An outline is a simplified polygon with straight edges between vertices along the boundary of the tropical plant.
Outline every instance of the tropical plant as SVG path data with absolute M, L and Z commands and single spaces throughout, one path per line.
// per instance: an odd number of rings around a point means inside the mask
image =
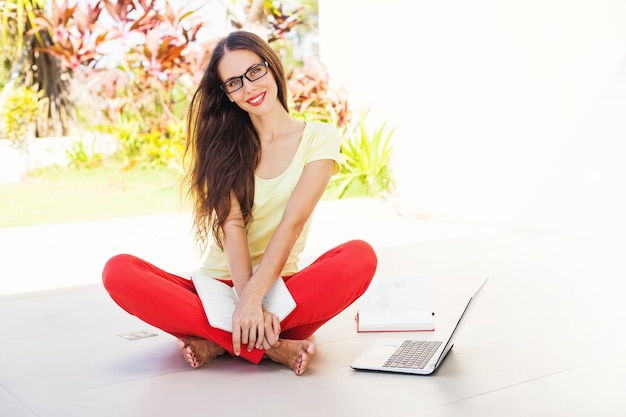
M 41 108 L 41 100 L 43 93 L 25 85 L 13 89 L 8 96 L 0 114 L 5 131 L 6 136 L 11 140 L 13 146 L 20 149 L 24 149 L 27 145 L 29 140 L 34 138 L 36 120 Z
M 393 189 L 395 185 L 390 166 L 393 147 L 390 141 L 395 129 L 387 130 L 385 122 L 371 134 L 368 132 L 366 121 L 367 112 L 362 111 L 358 127 L 352 133 L 347 133 L 341 145 L 341 152 L 342 160 L 340 164 L 340 172 L 332 179 L 331 186 L 337 187 L 337 198 L 341 198 L 354 195 L 370 197 L 380 197 L 389 194 Z
M 99 27 L 97 23 L 103 8 L 102 2 L 98 2 L 92 5 L 88 3 L 79 5 L 77 3 L 69 5 L 68 1 L 55 2 L 49 15 L 40 10 L 35 20 L 37 29 L 46 31 L 51 37 L 50 44 L 39 48 L 40 52 L 45 52 L 59 59 L 64 68 L 69 69 L 72 74 L 81 67 L 93 67 L 102 54 L 98 52 L 99 47 L 114 36 L 111 32 Z
M 102 153 L 96 151 L 96 142 L 94 138 L 88 145 L 86 141 L 81 139 L 74 142 L 69 149 L 66 150 L 66 155 L 69 160 L 69 166 L 79 169 L 84 168 L 92 168 L 101 165 L 105 157 Z
M 99 108 L 105 119 L 92 124 L 118 137 L 125 158 L 131 164 L 137 161 L 158 164 L 169 164 L 168 159 L 178 161 L 184 145 L 184 131 L 181 127 L 193 88 L 199 80 L 210 57 L 211 40 L 201 44 L 197 38 L 198 31 L 207 23 L 199 14 L 185 6 L 174 8 L 171 1 L 159 2 L 152 0 L 98 0 L 86 3 L 70 3 L 65 0 L 54 3 L 51 15 L 38 13 L 36 29 L 50 35 L 51 44 L 38 50 L 59 60 L 78 88 L 72 88 L 79 96 L 84 96 L 86 90 L 97 96 L 90 99 L 82 97 L 83 102 L 89 101 L 89 106 L 79 106 L 78 119 L 88 122 L 97 118 L 89 110 Z M 266 36 L 271 42 L 280 39 L 300 22 L 297 15 L 299 8 L 287 13 L 283 4 L 275 4 L 271 1 L 242 0 L 233 2 L 225 1 L 233 27 L 251 30 L 264 24 L 267 29 Z M 111 55 L 104 52 L 112 46 L 121 53 L 113 63 Z M 101 17 L 106 15 L 110 23 L 104 28 Z
M 297 5 L 290 11 L 284 2 L 277 2 L 266 0 L 242 0 L 236 1 L 222 0 L 222 4 L 226 7 L 229 19 L 232 26 L 237 30 L 247 30 L 255 33 L 262 37 L 270 43 L 283 38 L 289 32 L 297 25 L 302 24 L 302 19 L 299 17 L 304 7 Z
M 294 116 L 307 121 L 318 121 L 334 123 L 342 130 L 349 124 L 351 116 L 346 95 L 341 92 L 336 92 L 328 87 L 329 79 L 328 74 L 323 66 L 310 64 L 303 67 L 295 67 L 288 73 L 289 102 Z
M 34 10 L 43 8 L 45 0 L 0 0 L 0 19 L 1 23 L 0 36 L 1 40 L 0 45 L 0 51 L 2 59 L 2 68 L 0 81 L 0 85 L 6 85 L 15 62 L 17 58 L 21 56 L 28 38 L 27 32 L 33 24 L 35 17 Z
M 63 79 L 56 60 L 50 56 L 39 52 L 38 48 L 47 46 L 50 40 L 48 35 L 34 28 L 36 17 L 43 10 L 46 0 L 0 0 L 0 14 L 2 22 L 2 40 L 0 52 L 2 56 L 2 64 L 0 72 L 0 84 L 4 85 L 0 99 L 0 109 L 10 92 L 15 86 L 24 84 L 37 90 L 43 91 L 43 95 L 46 99 L 37 122 L 36 130 L 37 136 L 56 135 L 65 133 L 69 128 L 72 116 L 68 110 L 67 87 L 67 80 Z
M 35 16 L 34 10 L 43 9 L 45 4 L 45 0 L 2 0 L 0 3 L 0 18 L 2 22 L 1 40 L 3 46 L 8 46 L 14 49 L 14 55 L 19 55 L 24 46 L 25 35 L 28 29 L 28 24 L 34 22 Z
M 52 44 L 41 51 L 58 59 L 71 76 L 75 86 L 75 104 L 89 101 L 89 105 L 83 107 L 77 116 L 92 128 L 98 126 L 106 132 L 115 134 L 120 139 L 120 147 L 129 163 L 134 161 L 162 163 L 166 157 L 179 157 L 182 149 L 180 135 L 174 125 L 182 123 L 193 78 L 200 70 L 201 63 L 188 49 L 196 40 L 197 31 L 206 23 L 194 17 L 194 11 L 183 8 L 174 9 L 169 2 L 134 0 L 111 1 L 99 0 L 94 2 L 69 5 L 67 1 L 57 2 L 50 17 L 40 14 L 37 19 L 38 29 L 51 34 Z M 105 13 L 111 23 L 106 27 L 102 26 L 100 17 Z M 111 48 L 124 53 L 112 58 Z M 101 112 L 100 118 L 94 113 L 94 109 Z M 86 91 L 90 91 L 91 97 L 84 97 Z M 168 150 L 162 154 L 156 150 Z

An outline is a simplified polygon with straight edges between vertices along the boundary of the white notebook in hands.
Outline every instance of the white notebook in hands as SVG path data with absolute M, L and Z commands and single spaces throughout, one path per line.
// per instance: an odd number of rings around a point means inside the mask
M 220 281 L 207 276 L 203 276 L 198 274 L 191 277 L 210 325 L 213 327 L 232 332 L 232 317 L 239 300 L 235 289 Z M 266 310 L 276 315 L 281 321 L 295 309 L 296 303 L 282 278 L 279 277 L 269 290 L 264 298 L 263 305 Z

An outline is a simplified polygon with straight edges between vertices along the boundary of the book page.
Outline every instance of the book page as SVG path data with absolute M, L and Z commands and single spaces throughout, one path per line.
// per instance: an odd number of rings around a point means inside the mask
M 238 302 L 238 298 L 234 289 L 228 285 L 211 277 L 194 275 L 192 279 L 210 325 L 216 328 L 232 332 L 232 316 Z
M 296 303 L 282 278 L 280 276 L 269 290 L 266 295 L 263 302 L 264 308 L 268 311 L 276 315 L 281 321 L 296 308 Z

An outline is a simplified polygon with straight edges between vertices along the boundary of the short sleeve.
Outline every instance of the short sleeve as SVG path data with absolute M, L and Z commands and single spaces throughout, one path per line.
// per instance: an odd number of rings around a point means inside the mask
M 341 136 L 336 127 L 326 123 L 314 122 L 310 125 L 308 131 L 308 137 L 304 139 L 308 141 L 307 151 L 305 158 L 305 164 L 318 160 L 329 159 L 335 161 L 335 173 L 339 171 Z

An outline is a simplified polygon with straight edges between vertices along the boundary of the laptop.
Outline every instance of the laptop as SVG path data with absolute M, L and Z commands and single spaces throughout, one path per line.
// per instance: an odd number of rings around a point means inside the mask
M 351 363 L 351 368 L 358 370 L 375 371 L 427 375 L 434 373 L 438 368 L 452 347 L 461 327 L 465 323 L 470 310 L 488 279 L 486 278 L 475 293 L 468 301 L 454 328 L 446 340 L 426 340 L 406 339 L 394 337 L 379 338 Z

